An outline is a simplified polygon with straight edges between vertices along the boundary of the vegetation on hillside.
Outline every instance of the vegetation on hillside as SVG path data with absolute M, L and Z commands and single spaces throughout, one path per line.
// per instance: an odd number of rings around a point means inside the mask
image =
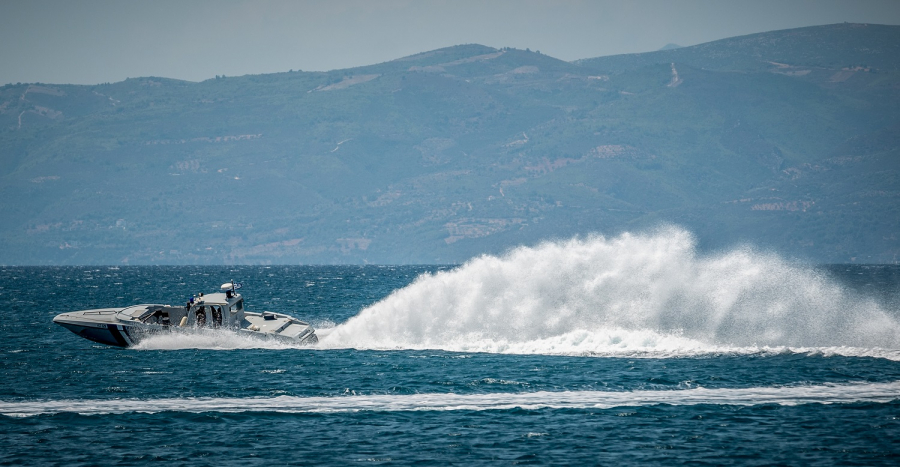
M 0 214 L 0 264 L 451 263 L 547 239 L 645 228 L 672 222 L 695 231 L 702 248 L 719 248 L 746 242 L 819 262 L 894 262 L 900 252 L 900 144 L 900 27 L 845 24 L 764 33 L 657 52 L 565 62 L 535 52 L 467 45 L 431 51 L 372 66 L 328 72 L 297 72 L 217 78 L 198 83 L 151 77 L 93 86 L 22 84 L 0 87 Z

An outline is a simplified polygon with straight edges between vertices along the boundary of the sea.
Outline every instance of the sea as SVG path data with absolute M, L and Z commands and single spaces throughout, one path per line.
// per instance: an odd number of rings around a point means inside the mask
M 812 265 L 749 246 L 711 252 L 699 250 L 692 234 L 680 229 L 665 229 L 648 233 L 582 237 L 541 243 L 446 266 L 134 266 L 0 267 L 0 465 L 10 465 L 740 465 L 900 465 L 900 265 Z M 182 304 L 190 296 L 215 290 L 231 280 L 241 283 L 248 310 L 287 312 L 316 326 L 319 344 L 302 346 L 244 337 L 223 331 L 154 336 L 129 349 L 92 343 L 51 322 L 56 314 L 75 310 L 146 303 Z

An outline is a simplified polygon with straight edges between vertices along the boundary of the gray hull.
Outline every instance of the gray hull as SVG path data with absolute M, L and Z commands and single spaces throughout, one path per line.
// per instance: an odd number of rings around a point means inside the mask
M 54 321 L 68 329 L 74 333 L 86 339 L 103 344 L 122 347 L 127 347 L 135 344 L 137 341 L 127 326 L 108 324 L 102 327 L 93 325 L 87 326 L 69 322 Z

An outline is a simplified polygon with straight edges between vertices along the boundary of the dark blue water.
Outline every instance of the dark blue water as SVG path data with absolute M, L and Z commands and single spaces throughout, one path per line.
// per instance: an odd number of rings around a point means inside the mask
M 896 465 L 900 459 L 900 353 L 897 303 L 900 266 L 840 266 L 805 268 L 751 252 L 734 252 L 714 258 L 670 257 L 651 268 L 646 256 L 585 264 L 575 258 L 606 253 L 580 251 L 571 258 L 537 248 L 499 258 L 479 258 L 461 267 L 0 267 L 0 299 L 5 304 L 0 325 L 0 442 L 0 464 L 127 465 L 161 462 L 196 465 L 298 464 L 335 465 L 360 464 L 689 464 Z M 85 340 L 50 322 L 57 312 L 149 302 L 178 303 L 192 293 L 213 290 L 230 279 L 240 280 L 250 310 L 286 311 L 318 325 L 322 341 L 316 347 L 293 347 L 223 335 L 162 337 L 129 349 L 106 347 Z M 542 262 L 542 253 L 557 258 L 551 271 Z

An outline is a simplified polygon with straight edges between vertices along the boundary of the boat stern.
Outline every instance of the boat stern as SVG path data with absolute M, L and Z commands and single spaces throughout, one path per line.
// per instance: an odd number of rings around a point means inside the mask
M 258 313 L 254 312 L 245 313 L 244 325 L 241 330 L 250 334 L 255 335 L 283 340 L 289 342 L 303 344 L 314 344 L 318 342 L 315 330 L 310 324 L 284 314 L 267 312 Z

